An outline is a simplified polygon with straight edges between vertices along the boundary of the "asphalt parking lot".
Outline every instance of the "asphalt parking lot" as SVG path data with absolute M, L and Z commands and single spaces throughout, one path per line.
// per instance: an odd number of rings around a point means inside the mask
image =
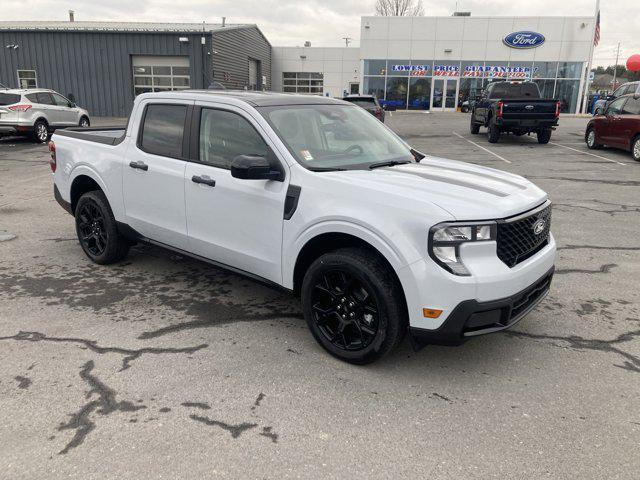
M 607 150 L 588 152 L 582 138 L 587 119 L 566 117 L 548 145 L 539 145 L 533 137 L 503 137 L 499 144 L 488 144 L 485 135 L 471 136 L 466 114 L 392 113 L 387 123 L 418 149 L 428 154 L 468 161 L 524 175 L 548 191 L 554 204 L 552 229 L 559 246 L 556 276 L 549 297 L 511 332 L 478 338 L 460 347 L 428 347 L 415 353 L 406 340 L 401 349 L 375 365 L 358 367 L 339 362 L 323 352 L 307 330 L 296 299 L 236 275 L 150 246 L 134 247 L 126 261 L 110 268 L 90 264 L 76 241 L 73 219 L 53 200 L 47 148 L 17 139 L 0 140 L 0 412 L 0 477 L 10 479 L 99 478 L 638 478 L 640 435 L 640 166 L 627 153 Z

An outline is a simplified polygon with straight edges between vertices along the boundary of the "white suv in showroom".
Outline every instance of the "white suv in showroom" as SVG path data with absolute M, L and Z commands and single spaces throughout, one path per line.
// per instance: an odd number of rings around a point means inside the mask
M 47 141 L 50 133 L 59 128 L 73 127 L 90 127 L 90 121 L 88 112 L 55 91 L 44 89 L 5 89 L 0 91 L 0 136 L 29 135 L 38 143 L 43 143 Z

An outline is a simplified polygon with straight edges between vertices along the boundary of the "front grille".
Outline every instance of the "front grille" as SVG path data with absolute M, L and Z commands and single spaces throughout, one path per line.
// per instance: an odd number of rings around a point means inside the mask
M 546 246 L 549 241 L 551 217 L 551 204 L 548 202 L 541 207 L 535 209 L 529 214 L 519 215 L 510 219 L 506 219 L 498 222 L 497 229 L 497 255 L 508 267 L 512 267 L 532 256 Z M 536 226 L 541 227 L 540 221 L 544 221 L 544 226 L 540 232 L 536 234 L 534 230 Z

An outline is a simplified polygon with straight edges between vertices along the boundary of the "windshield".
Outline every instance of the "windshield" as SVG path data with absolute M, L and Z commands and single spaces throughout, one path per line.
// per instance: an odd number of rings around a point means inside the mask
M 270 124 L 298 162 L 308 169 L 357 169 L 368 168 L 373 164 L 384 162 L 413 162 L 414 158 L 411 153 L 410 148 L 391 132 L 376 118 L 361 108 L 349 105 L 291 105 L 259 108 L 260 112 Z

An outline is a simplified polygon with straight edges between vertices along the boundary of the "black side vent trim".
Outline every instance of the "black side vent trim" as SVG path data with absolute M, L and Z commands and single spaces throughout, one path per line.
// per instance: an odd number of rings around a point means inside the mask
M 300 195 L 301 191 L 301 186 L 293 185 L 289 184 L 288 188 L 285 201 L 284 212 L 283 218 L 286 220 L 290 220 L 294 214 L 297 208 Z

